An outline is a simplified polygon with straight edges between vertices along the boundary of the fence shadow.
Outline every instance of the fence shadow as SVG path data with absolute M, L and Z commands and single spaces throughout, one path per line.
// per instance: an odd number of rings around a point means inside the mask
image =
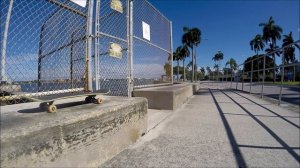
M 264 109 L 277 116 L 283 120 L 299 129 L 300 129 L 300 126 L 299 126 L 292 122 L 288 120 L 284 117 L 275 112 L 264 106 L 244 96 L 234 91 L 230 90 L 228 91 L 232 91 L 230 92 L 234 93 L 247 100 L 260 107 Z
M 294 159 L 300 163 L 300 156 L 282 139 L 271 129 L 265 124 L 252 114 L 252 113 L 239 103 L 226 93 L 226 92 L 230 92 L 232 91 L 228 91 L 218 90 L 221 92 L 229 98 L 232 102 L 238 106 L 245 112 L 256 122 L 268 132 L 282 147 L 282 149 L 285 149 Z M 240 147 L 242 147 L 241 145 Z
M 231 128 L 224 114 L 224 113 L 216 99 L 211 89 L 208 89 L 210 93 L 217 108 L 223 123 L 225 129 L 227 134 L 227 136 L 230 142 L 231 148 L 232 148 L 235 159 L 238 166 L 239 167 L 247 167 L 246 161 L 245 160 L 240 150 L 238 145 Z

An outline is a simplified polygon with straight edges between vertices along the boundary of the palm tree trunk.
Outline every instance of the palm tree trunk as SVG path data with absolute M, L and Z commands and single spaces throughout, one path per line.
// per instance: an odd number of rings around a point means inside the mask
M 293 64 L 293 82 L 297 81 L 296 80 L 296 73 L 295 60 L 293 62 L 294 66 Z
M 183 59 L 183 80 L 185 81 L 186 80 L 185 69 L 184 63 L 185 59 Z
M 233 73 L 232 67 L 231 70 L 231 82 L 230 89 L 232 87 L 232 83 Z
M 277 59 L 275 57 L 277 57 L 275 55 L 273 56 L 274 64 L 273 65 L 274 67 L 273 67 L 273 81 L 275 83 L 276 82 L 276 73 L 275 70 L 276 70 L 276 67 L 275 67 L 276 66 L 276 61 L 275 60 Z M 275 53 L 274 53 L 275 54 Z
M 276 57 L 275 59 L 276 56 L 274 52 L 273 55 L 274 53 L 273 58 L 274 63 L 273 66 L 273 81 L 275 84 L 276 80 L 276 71 L 275 73 L 276 67 L 275 68 L 276 62 Z M 270 47 L 273 52 L 275 51 L 273 49 L 275 48 L 274 44 L 275 46 L 275 42 L 273 39 Z
M 179 79 L 179 61 L 177 59 L 177 82 Z
M 220 80 L 220 76 L 219 71 L 220 65 L 220 61 L 219 59 L 218 63 L 219 61 L 217 70 L 218 76 L 218 83 Z
M 191 46 L 192 52 L 192 73 L 191 82 L 194 82 L 194 68 L 195 62 L 194 53 L 194 49 L 193 45 Z
M 197 66 L 196 66 L 197 64 L 196 50 L 195 48 L 195 54 L 194 52 L 195 56 L 195 68 L 196 68 L 195 71 L 195 78 L 194 78 L 196 82 L 197 80 Z

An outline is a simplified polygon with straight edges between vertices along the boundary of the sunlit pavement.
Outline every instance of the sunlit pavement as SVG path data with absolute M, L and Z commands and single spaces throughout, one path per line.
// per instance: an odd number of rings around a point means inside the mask
M 300 161 L 300 113 L 295 111 L 288 110 L 284 108 L 249 94 L 232 90 L 225 90 L 216 85 L 204 85 L 197 94 L 192 97 L 189 102 L 168 116 L 168 118 L 151 130 L 135 144 L 104 164 L 103 167 L 299 167 Z
M 245 83 L 240 82 L 222 81 L 218 82 L 210 81 L 205 81 L 201 83 L 205 86 L 216 88 L 220 88 L 235 89 L 249 93 L 250 93 L 251 90 L 251 93 L 258 96 L 261 96 L 262 87 L 262 83 L 257 83 L 253 82 L 251 86 L 251 82 L 243 82 Z M 300 104 L 300 87 L 299 85 L 295 85 L 291 86 L 283 85 L 281 93 L 282 93 L 282 104 L 286 103 L 299 106 Z M 281 86 L 277 84 L 278 85 L 275 85 L 271 83 L 265 83 L 263 89 L 263 96 L 267 98 L 273 99 L 273 101 L 278 101 L 280 93 Z

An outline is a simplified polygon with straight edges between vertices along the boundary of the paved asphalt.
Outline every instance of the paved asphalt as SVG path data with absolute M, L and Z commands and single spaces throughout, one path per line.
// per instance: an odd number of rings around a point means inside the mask
M 231 90 L 219 90 L 218 87 L 210 86 L 210 88 L 203 88 L 178 110 L 174 111 L 161 123 L 151 130 L 136 143 L 109 161 L 100 166 L 103 167 L 203 167 L 300 167 L 300 113 L 295 111 L 291 111 L 267 101 L 245 93 Z

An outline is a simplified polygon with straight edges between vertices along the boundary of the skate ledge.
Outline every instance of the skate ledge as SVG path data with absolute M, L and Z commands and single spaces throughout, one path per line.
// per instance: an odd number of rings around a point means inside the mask
M 147 88 L 137 89 L 133 91 L 134 98 L 135 97 L 144 97 L 148 99 L 148 103 L 149 109 L 157 109 L 170 110 L 174 110 L 178 108 L 183 104 L 188 101 L 189 98 L 199 89 L 200 85 L 201 84 L 193 83 L 183 83 L 181 84 L 176 84 L 168 86 L 164 86 L 151 88 Z
M 99 165 L 108 160 L 136 141 L 147 129 L 147 100 L 143 98 L 128 98 L 104 96 L 104 103 L 100 105 L 94 104 L 84 104 L 82 98 L 65 99 L 61 101 L 57 101 L 58 107 L 57 113 L 51 114 L 39 109 L 39 102 L 34 102 L 14 105 L 2 106 L 1 109 L 1 165 L 4 167 L 58 167 L 91 167 Z M 63 108 L 61 104 L 69 104 L 73 106 Z

